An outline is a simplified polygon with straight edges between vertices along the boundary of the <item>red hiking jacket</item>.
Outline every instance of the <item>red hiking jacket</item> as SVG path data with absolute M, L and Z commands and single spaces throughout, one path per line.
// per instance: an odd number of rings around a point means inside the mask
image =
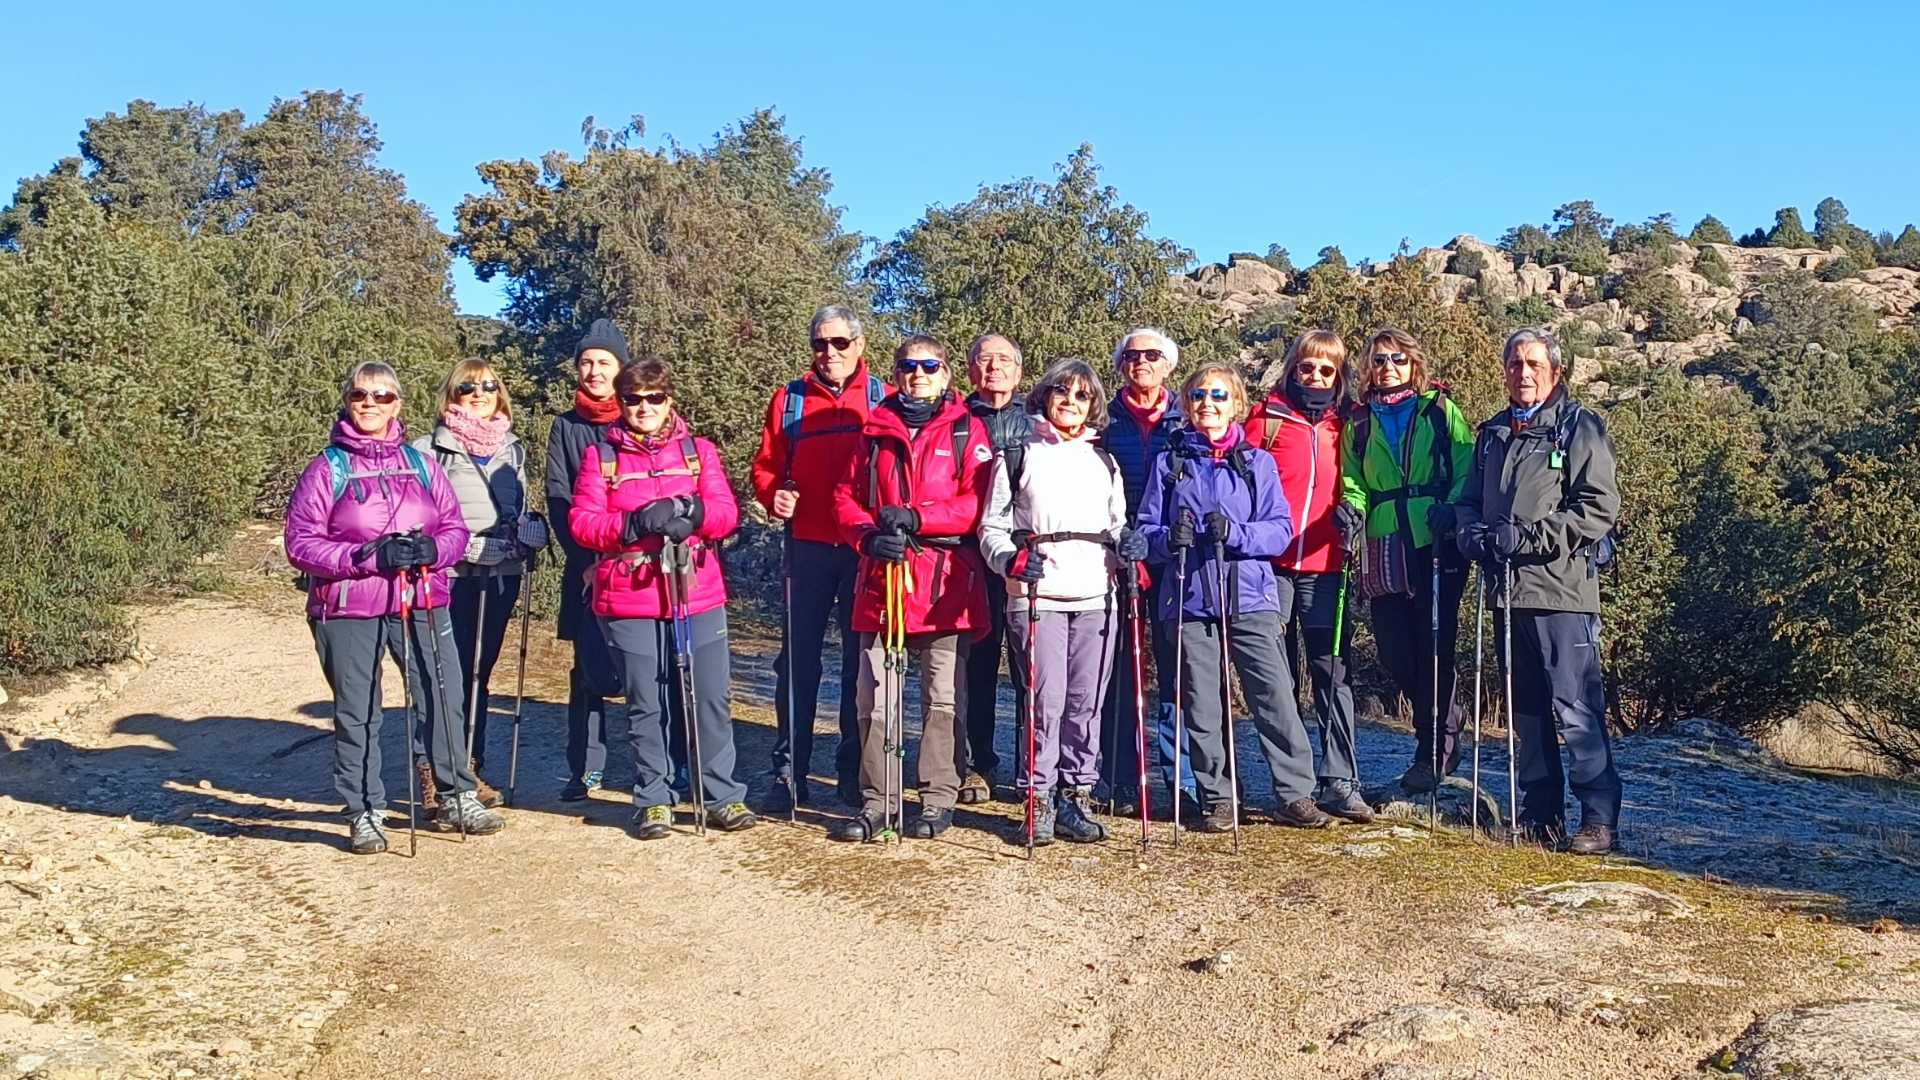
M 616 450 L 615 486 L 611 488 L 600 463 L 608 443 L 588 445 L 575 487 L 569 522 L 574 537 L 584 548 L 601 554 L 591 569 L 592 613 L 613 618 L 670 618 L 665 581 L 655 560 L 664 538 L 652 534 L 629 546 L 622 541 L 626 512 L 638 509 L 657 499 L 699 493 L 704 507 L 703 520 L 690 540 L 695 556 L 696 574 L 688 605 L 689 614 L 699 614 L 726 604 L 724 576 L 715 545 L 737 528 L 739 509 L 717 450 L 704 438 L 692 438 L 699 476 L 692 475 L 683 448 L 689 438 L 684 420 L 676 416 L 661 439 L 641 441 L 620 422 L 607 429 L 607 440 Z
M 913 580 L 906 611 L 908 633 L 971 631 L 976 637 L 990 626 L 984 563 L 972 536 L 978 530 L 990 485 L 993 454 L 986 429 L 959 400 L 952 398 L 914 438 L 895 409 L 883 405 L 870 415 L 855 453 L 847 460 L 834 494 L 841 541 L 858 548 L 865 535 L 875 529 L 877 508 L 887 505 L 909 505 L 919 513 L 921 546 L 907 558 Z M 885 602 L 885 564 L 861 555 L 852 622 L 856 632 L 879 633 Z M 955 426 L 966 433 L 956 460 Z
M 790 445 L 785 429 L 791 383 L 776 390 L 769 404 L 760 443 L 750 471 L 754 498 L 770 512 L 774 494 L 791 479 L 800 495 L 791 533 L 799 539 L 832 544 L 844 544 L 833 504 L 833 492 L 850 456 L 859 450 L 870 411 L 870 373 L 863 362 L 837 394 L 810 371 L 799 381 L 804 394 L 797 439 Z M 893 386 L 881 382 L 880 396 L 894 394 Z
M 1278 467 L 1286 500 L 1293 513 L 1294 537 L 1285 554 L 1272 560 L 1277 569 L 1313 573 L 1340 572 L 1345 566 L 1341 535 L 1331 512 L 1341 496 L 1341 453 L 1343 422 L 1338 409 L 1328 409 L 1317 424 L 1310 422 L 1276 389 L 1245 423 L 1247 442 L 1270 452 Z

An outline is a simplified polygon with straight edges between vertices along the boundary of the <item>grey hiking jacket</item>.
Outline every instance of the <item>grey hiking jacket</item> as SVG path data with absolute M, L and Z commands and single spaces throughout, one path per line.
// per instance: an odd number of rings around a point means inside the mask
M 1474 446 L 1471 469 L 1457 504 L 1458 531 L 1463 536 L 1472 524 L 1512 518 L 1522 526 L 1522 552 L 1513 559 L 1513 608 L 1599 614 L 1598 568 L 1594 565 L 1593 548 L 1615 527 L 1620 510 L 1616 452 L 1601 418 L 1593 409 L 1581 407 L 1562 453 L 1555 447 L 1555 430 L 1569 404 L 1564 386 L 1557 389 L 1526 429 L 1514 431 L 1509 412 L 1504 409 L 1481 425 Z M 1490 576 L 1496 602 L 1504 606 L 1497 568 Z
M 415 440 L 414 447 L 438 460 L 458 501 L 465 524 L 472 535 L 506 540 L 515 554 L 489 567 L 461 561 L 449 570 L 450 576 L 519 575 L 525 569 L 516 538 L 518 522 L 526 515 L 529 507 L 524 445 L 510 432 L 500 450 L 483 465 L 467 453 L 461 439 L 442 423 L 431 436 Z

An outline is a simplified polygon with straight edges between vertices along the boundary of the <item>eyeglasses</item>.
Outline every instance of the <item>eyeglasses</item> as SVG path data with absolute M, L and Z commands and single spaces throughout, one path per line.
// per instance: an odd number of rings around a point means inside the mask
M 1071 387 L 1064 385 L 1053 385 L 1048 388 L 1048 392 L 1051 397 L 1067 398 L 1080 403 L 1089 403 L 1094 399 L 1091 392 L 1084 388 Z
M 1141 362 L 1157 363 L 1166 357 L 1164 351 L 1159 349 L 1130 349 L 1122 350 L 1121 357 L 1123 363 L 1130 364 Z
M 984 367 L 992 367 L 1002 365 L 1015 365 L 1019 363 L 1013 355 L 1004 353 L 982 353 L 975 357 L 975 362 Z
M 350 390 L 347 395 L 349 402 L 358 403 L 370 400 L 379 405 L 389 405 L 399 400 L 399 394 L 393 391 L 384 389 L 370 389 L 355 387 Z
M 1376 353 L 1372 355 L 1373 364 L 1380 365 L 1405 366 L 1410 362 L 1406 354 L 1396 352 L 1392 353 Z
M 811 348 L 816 353 L 826 353 L 830 347 L 833 351 L 845 353 L 857 338 L 839 337 L 831 338 L 815 338 L 811 340 Z
M 657 391 L 645 393 L 634 392 L 621 395 L 620 400 L 623 405 L 630 407 L 635 407 L 644 404 L 657 406 L 665 404 L 669 400 L 670 394 Z
M 902 374 L 909 374 L 917 370 L 928 375 L 937 374 L 942 368 L 945 362 L 937 359 L 902 359 L 896 361 L 896 371 Z
M 1338 373 L 1338 368 L 1330 365 L 1305 362 L 1296 366 L 1296 373 L 1302 377 L 1317 376 L 1324 378 L 1334 378 Z
M 489 393 L 496 393 L 500 387 L 500 383 L 494 379 L 486 379 L 478 382 L 466 381 L 459 384 L 455 387 L 456 395 L 462 397 L 471 395 L 478 391 Z
M 1215 402 L 1226 402 L 1230 400 L 1231 394 L 1228 389 L 1215 387 L 1216 388 L 1202 388 L 1191 391 L 1189 395 L 1190 400 L 1194 402 L 1200 402 L 1210 399 Z

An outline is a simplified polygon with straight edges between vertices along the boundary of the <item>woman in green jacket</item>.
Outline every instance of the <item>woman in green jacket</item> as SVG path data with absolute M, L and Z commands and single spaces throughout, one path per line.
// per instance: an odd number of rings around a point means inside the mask
M 1335 511 L 1350 542 L 1365 529 L 1360 558 L 1362 594 L 1370 600 L 1371 624 L 1379 659 L 1412 705 L 1417 744 L 1414 761 L 1398 782 L 1405 793 L 1425 793 L 1458 765 L 1461 718 L 1455 699 L 1455 655 L 1459 606 L 1466 580 L 1466 565 L 1453 540 L 1453 505 L 1471 469 L 1473 434 L 1465 418 L 1441 386 L 1430 381 L 1427 359 L 1417 339 L 1398 328 L 1378 329 L 1363 357 L 1358 384 L 1366 390 L 1347 423 L 1342 449 L 1343 506 Z M 1435 716 L 1436 684 L 1441 727 L 1436 775 Z M 1432 632 L 1436 579 L 1439 599 L 1438 641 Z

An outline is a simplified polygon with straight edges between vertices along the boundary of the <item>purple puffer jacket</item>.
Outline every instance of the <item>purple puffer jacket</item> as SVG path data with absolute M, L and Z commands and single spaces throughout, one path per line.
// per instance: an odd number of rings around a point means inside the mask
M 382 439 L 363 434 L 343 419 L 334 426 L 331 443 L 347 452 L 352 477 L 337 501 L 333 495 L 332 469 L 324 452 L 305 469 L 293 492 L 286 516 L 285 543 L 289 564 L 310 578 L 308 612 L 312 618 L 370 618 L 399 613 L 402 596 L 397 573 L 379 571 L 365 545 L 385 534 L 419 529 L 434 540 L 438 553 L 430 580 L 431 606 L 420 596 L 411 597 L 413 607 L 445 607 L 449 594 L 447 569 L 461 559 L 470 537 L 456 497 L 444 473 L 431 455 L 424 455 L 431 491 L 423 491 L 403 448 L 405 427 L 396 419 Z
M 1278 596 L 1271 559 L 1285 553 L 1293 537 L 1293 521 L 1273 456 L 1246 443 L 1242 426 L 1236 423 L 1226 432 L 1224 454 L 1198 429 L 1184 429 L 1152 462 L 1139 510 L 1139 525 L 1148 540 L 1156 578 L 1160 580 L 1156 618 L 1172 621 L 1176 599 L 1175 554 L 1168 543 L 1172 517 L 1189 510 L 1195 518 L 1197 532 L 1203 532 L 1207 513 L 1218 510 L 1230 521 L 1226 550 L 1228 588 L 1235 592 L 1228 615 L 1278 610 Z M 1183 608 L 1189 618 L 1214 618 L 1220 613 L 1214 545 L 1201 538 L 1187 554 L 1187 577 Z M 1168 479 L 1174 454 L 1183 455 L 1182 475 L 1169 500 Z M 1225 457 L 1229 453 L 1240 456 L 1252 481 L 1252 489 Z

